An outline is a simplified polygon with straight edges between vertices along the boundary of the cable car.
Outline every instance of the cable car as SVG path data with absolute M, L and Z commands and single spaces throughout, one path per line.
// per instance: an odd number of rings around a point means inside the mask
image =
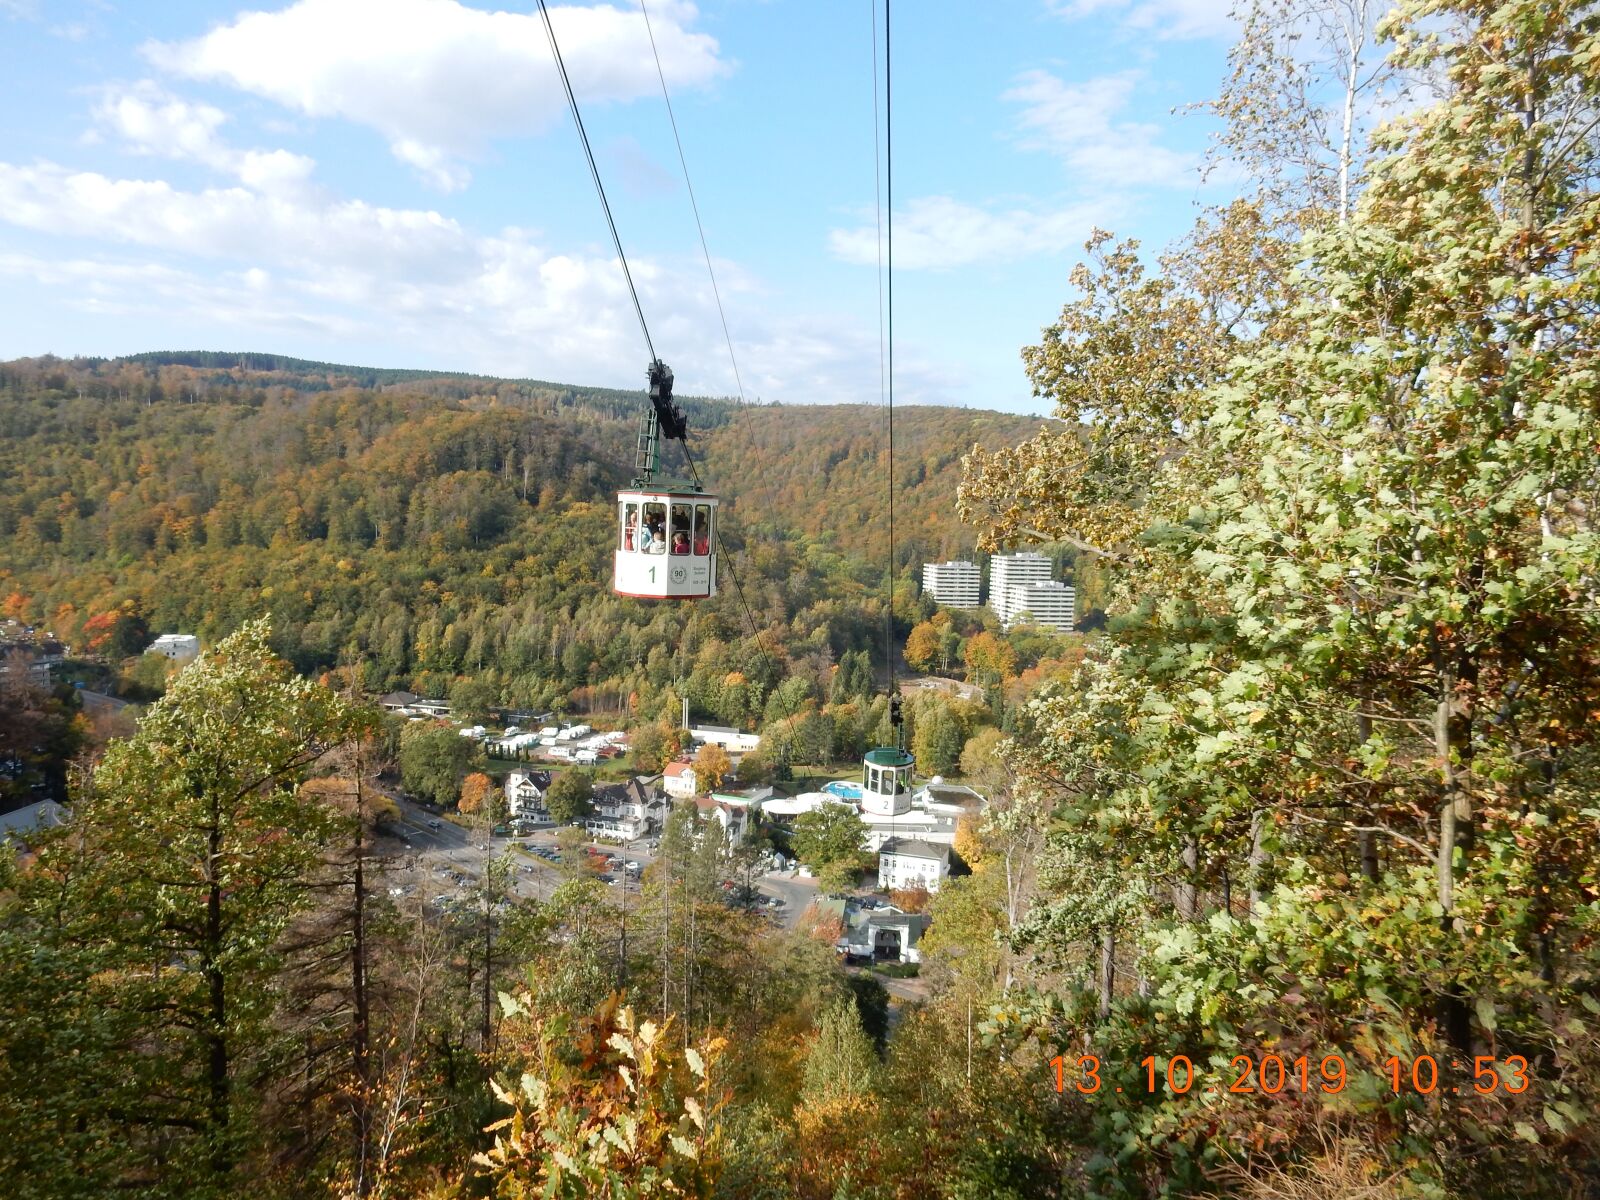
M 672 480 L 656 480 L 661 438 L 685 438 L 687 419 L 672 398 L 673 374 L 665 364 L 655 359 L 648 369 L 650 406 L 640 433 L 633 486 L 617 493 L 617 526 L 614 556 L 613 590 L 617 595 L 649 599 L 701 599 L 716 596 L 716 511 L 719 500 L 695 484 Z

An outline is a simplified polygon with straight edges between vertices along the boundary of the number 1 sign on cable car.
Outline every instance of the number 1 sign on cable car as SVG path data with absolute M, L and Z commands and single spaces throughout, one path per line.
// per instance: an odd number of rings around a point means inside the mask
M 640 433 L 633 488 L 618 492 L 613 591 L 620 596 L 659 599 L 699 599 L 716 595 L 716 497 L 687 482 L 656 479 L 661 439 L 685 438 L 687 420 L 672 398 L 673 374 L 665 364 L 655 359 L 649 368 L 651 406 Z

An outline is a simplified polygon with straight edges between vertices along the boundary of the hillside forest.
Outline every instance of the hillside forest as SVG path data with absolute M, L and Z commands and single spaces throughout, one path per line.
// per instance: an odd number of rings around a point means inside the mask
M 1096 231 L 1023 369 L 1054 421 L 924 409 L 896 422 L 895 484 L 904 533 L 892 565 L 875 493 L 888 467 L 872 410 L 692 404 L 700 469 L 729 499 L 726 556 L 744 583 L 697 607 L 649 607 L 606 592 L 612 490 L 630 473 L 632 397 L 539 384 L 344 368 L 245 355 L 6 363 L 0 382 L 3 613 L 83 646 L 148 707 L 117 731 L 81 719 L 70 691 L 7 685 L 14 729 L 68 728 L 70 819 L 0 858 L 0 1172 L 17 1197 L 657 1197 L 939 1200 L 1575 1200 L 1600 1195 L 1600 309 L 1600 9 L 1577 0 L 1404 0 L 1391 12 L 1264 0 L 1249 6 L 1218 98 L 1216 156 L 1242 191 L 1159 252 Z M 722 901 L 770 841 L 860 850 L 846 818 L 767 825 L 735 845 L 691 803 L 672 810 L 638 895 L 618 904 L 579 862 L 546 900 L 511 903 L 506 864 L 489 854 L 467 901 L 441 916 L 382 885 L 406 744 L 367 702 L 385 688 L 607 715 L 636 733 L 674 722 L 678 705 L 764 732 L 767 770 L 840 760 L 888 736 L 882 696 L 888 666 L 968 676 L 984 699 L 909 705 L 919 776 L 951 761 L 989 800 L 955 835 L 961 870 L 916 902 L 930 919 L 913 979 L 841 963 L 823 908 L 793 927 Z M 935 608 L 916 586 L 922 560 L 1046 546 L 1107 620 L 1064 639 Z M 152 631 L 198 631 L 209 652 L 175 674 L 126 662 Z M 462 761 L 442 786 L 482 829 L 486 794 Z

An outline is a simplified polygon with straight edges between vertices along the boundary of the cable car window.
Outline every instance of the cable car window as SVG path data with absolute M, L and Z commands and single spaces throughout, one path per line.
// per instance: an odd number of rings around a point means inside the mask
M 669 534 L 671 553 L 678 555 L 686 555 L 690 552 L 691 520 L 689 505 L 675 504 L 671 510 L 671 523 Z
M 632 551 L 636 549 L 638 542 L 638 504 L 630 502 L 623 505 L 623 518 L 621 524 L 621 549 L 625 551 Z
M 697 556 L 705 556 L 709 554 L 712 533 L 711 528 L 710 506 L 703 504 L 695 506 L 695 523 L 693 543 L 693 553 Z
M 666 553 L 666 506 L 659 502 L 649 502 L 644 505 L 644 527 L 640 536 L 640 548 L 651 553 Z

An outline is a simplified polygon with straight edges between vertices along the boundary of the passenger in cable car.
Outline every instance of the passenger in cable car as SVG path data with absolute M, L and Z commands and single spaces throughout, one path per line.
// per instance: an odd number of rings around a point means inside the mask
M 696 505 L 696 517 L 694 547 L 694 555 L 699 556 L 706 556 L 709 552 L 709 541 L 710 509 L 708 505 Z
M 623 538 L 623 549 L 632 552 L 635 548 L 637 528 L 637 518 L 633 506 L 628 506 Z
M 683 529 L 674 531 L 671 553 L 675 555 L 688 555 L 691 550 L 687 533 Z
M 666 549 L 665 521 L 661 513 L 654 513 L 650 516 L 646 531 L 646 539 L 643 544 L 645 549 L 652 553 L 665 553 Z

